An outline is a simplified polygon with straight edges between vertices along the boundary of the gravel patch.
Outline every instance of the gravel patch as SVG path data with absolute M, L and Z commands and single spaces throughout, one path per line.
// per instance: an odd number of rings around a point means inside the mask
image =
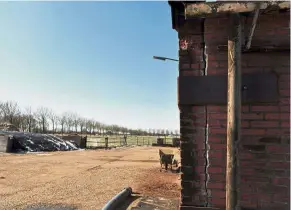
M 81 151 L 57 152 L 49 153 L 52 155 L 26 154 L 4 155 L 0 157 L 0 176 L 5 178 L 0 180 L 0 210 L 18 209 L 31 210 L 38 208 L 45 209 L 52 206 L 56 209 L 75 209 L 90 210 L 101 209 L 109 200 L 126 187 L 131 186 L 135 192 L 145 190 L 144 183 L 153 181 L 152 177 L 157 177 L 151 173 L 163 174 L 159 170 L 159 161 L 158 148 L 148 147 L 135 147 L 131 148 L 118 150 L 96 150 L 92 151 L 88 150 Z M 172 177 L 174 179 L 166 179 L 170 182 L 176 179 Z M 154 191 L 153 188 L 147 192 Z

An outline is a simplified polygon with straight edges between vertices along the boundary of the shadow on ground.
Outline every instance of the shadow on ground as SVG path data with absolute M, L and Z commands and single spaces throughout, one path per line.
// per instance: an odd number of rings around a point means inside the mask
M 132 202 L 128 201 L 129 205 L 128 204 L 122 207 L 123 208 L 118 208 L 118 210 L 158 210 L 156 209 L 163 210 L 178 210 L 179 208 L 179 199 L 172 199 L 159 197 L 143 196 L 135 196 L 135 195 L 131 197 L 131 201 Z
M 132 193 L 132 194 L 124 203 L 121 207 L 117 208 L 117 210 L 127 210 L 131 209 L 132 206 L 139 202 L 142 197 L 139 193 Z
M 27 207 L 23 210 L 77 210 L 78 208 L 74 206 L 70 206 L 61 204 L 34 204 L 32 205 Z

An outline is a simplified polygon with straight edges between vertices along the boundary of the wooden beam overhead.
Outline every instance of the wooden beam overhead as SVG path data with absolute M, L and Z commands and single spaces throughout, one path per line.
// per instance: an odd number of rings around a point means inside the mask
M 247 13 L 255 11 L 259 2 L 248 2 L 243 1 L 239 2 L 218 2 L 196 3 L 186 3 L 185 6 L 185 15 L 186 19 L 189 18 L 206 17 L 215 16 L 221 14 L 243 13 Z M 264 2 L 260 2 L 260 5 L 259 10 L 279 10 L 290 9 L 290 2 L 288 1 L 268 1 L 270 2 L 265 1 Z
M 253 46 L 249 49 L 247 49 L 242 45 L 241 49 L 242 53 L 290 53 L 290 46 Z M 218 45 L 217 47 L 217 51 L 220 52 L 227 52 L 228 50 L 228 46 L 226 45 Z

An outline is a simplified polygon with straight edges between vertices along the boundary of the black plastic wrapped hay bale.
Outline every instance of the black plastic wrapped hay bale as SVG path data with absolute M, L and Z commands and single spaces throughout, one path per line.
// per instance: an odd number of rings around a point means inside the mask
M 20 132 L 16 132 L 2 131 L 2 133 L 0 131 L 0 134 L 2 134 L 9 136 L 9 141 L 11 141 L 12 145 L 11 152 L 38 152 L 59 151 L 64 151 L 75 150 L 79 149 L 78 145 L 71 141 L 66 141 L 59 138 L 53 135 L 48 134 L 28 133 Z

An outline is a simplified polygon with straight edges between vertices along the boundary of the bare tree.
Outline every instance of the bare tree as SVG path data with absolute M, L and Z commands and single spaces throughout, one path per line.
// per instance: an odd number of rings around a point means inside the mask
M 49 114 L 50 113 L 48 108 L 44 107 L 41 107 L 37 109 L 36 114 L 37 117 L 43 133 L 46 133 L 47 121 Z
M 106 129 L 106 125 L 104 123 L 100 123 L 100 131 L 104 137 L 104 134 Z
M 126 136 L 126 135 L 128 131 L 129 130 L 125 127 L 121 127 L 121 130 L 122 134 Z
M 20 110 L 18 105 L 17 102 L 9 101 L 2 103 L 0 107 L 1 108 L 1 112 L 3 116 L 3 121 L 8 122 L 12 124 L 15 122 L 13 121 L 17 119 L 15 118 L 20 114 Z
M 64 134 L 64 130 L 67 120 L 66 114 L 64 113 L 63 112 L 62 116 L 58 117 L 58 122 L 60 123 L 61 127 L 61 134 L 63 135 Z
M 93 130 L 94 130 L 93 132 L 95 133 L 95 128 L 96 129 L 98 134 L 101 134 L 101 123 L 97 121 L 94 121 L 94 126 Z
M 74 126 L 75 130 L 76 134 L 77 133 L 79 124 L 79 118 L 77 114 L 75 113 L 73 113 L 69 116 L 71 117 L 72 125 Z
M 65 124 L 67 129 L 67 133 L 70 133 L 73 123 L 72 118 L 72 116 L 70 112 L 66 112 L 65 114 L 66 116 L 66 120 Z
M 80 127 L 81 133 L 82 134 L 86 124 L 86 120 L 84 118 L 80 117 L 78 119 L 78 123 Z
M 29 132 L 33 131 L 32 130 L 33 123 L 34 119 L 32 110 L 30 106 L 28 107 L 26 107 L 24 112 L 25 116 L 25 120 L 27 125 L 28 131 Z
M 118 125 L 112 125 L 111 128 L 113 133 L 116 135 L 118 134 L 120 129 Z
M 51 109 L 49 112 L 49 115 L 48 116 L 52 124 L 52 131 L 54 135 L 55 132 L 57 127 L 58 117 Z
M 1 101 L 0 102 L 0 122 L 3 122 L 4 120 L 4 113 L 2 107 L 4 103 Z
M 86 120 L 86 130 L 89 131 L 90 135 L 92 134 L 93 126 L 94 121 L 92 120 Z
M 19 130 L 24 132 L 26 129 L 27 125 L 25 121 L 25 115 L 21 114 L 16 115 L 18 116 L 14 116 L 13 124 L 18 128 L 19 128 Z

